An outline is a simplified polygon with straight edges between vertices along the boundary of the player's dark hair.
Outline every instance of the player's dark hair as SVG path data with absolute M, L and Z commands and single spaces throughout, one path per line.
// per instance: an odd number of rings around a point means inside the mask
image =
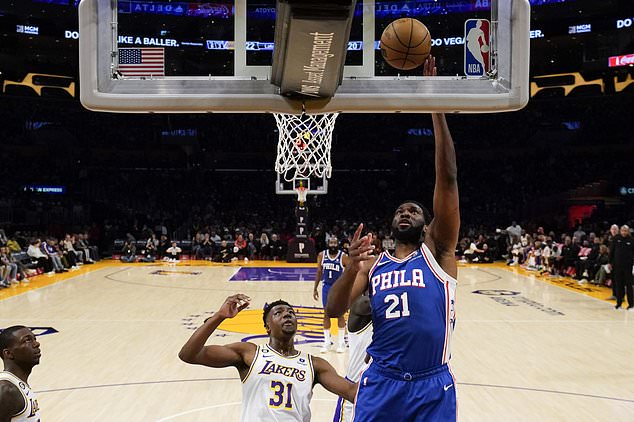
M 402 205 L 408 203 L 412 203 L 418 206 L 422 209 L 424 221 L 425 225 L 428 225 L 431 221 L 432 217 L 430 212 L 429 211 L 424 205 L 419 202 L 415 200 L 407 200 L 403 201 L 398 205 L 396 209 L 397 209 Z
M 2 351 L 7 348 L 13 345 L 16 340 L 13 334 L 18 330 L 26 328 L 25 326 L 18 325 L 12 326 L 2 330 L 0 333 L 0 356 L 2 355 Z
M 267 317 L 270 311 L 276 306 L 281 305 L 285 305 L 291 308 L 293 308 L 294 307 L 285 301 L 280 299 L 275 301 L 271 303 L 265 303 L 264 307 L 263 308 L 263 320 L 265 328 L 267 325 Z

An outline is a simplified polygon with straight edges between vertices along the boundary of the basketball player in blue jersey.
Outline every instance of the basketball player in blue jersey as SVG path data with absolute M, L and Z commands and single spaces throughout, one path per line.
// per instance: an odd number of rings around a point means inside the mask
M 365 422 L 394 421 L 456 421 L 456 402 L 455 383 L 448 365 L 450 354 L 450 341 L 455 319 L 454 304 L 457 270 L 455 252 L 460 224 L 456 161 L 453 143 L 444 115 L 432 114 L 435 140 L 435 183 L 433 205 L 434 218 L 430 219 L 424 207 L 414 201 L 407 201 L 398 206 L 392 220 L 392 231 L 397 243 L 394 255 L 386 251 L 374 257 L 370 236 L 361 236 L 363 224 L 357 229 L 349 249 L 350 263 L 329 292 L 327 311 L 331 316 L 343 315 L 349 307 L 364 291 L 368 290 L 372 306 L 373 340 L 367 351 L 373 361 L 361 376 L 353 420 Z M 424 66 L 424 76 L 436 76 L 435 59 L 430 56 Z
M 328 249 L 320 252 L 317 259 L 318 265 L 314 287 L 313 296 L 314 300 L 318 300 L 319 296 L 318 287 L 319 283 L 322 282 L 322 302 L 324 309 L 326 306 L 328 293 L 332 285 L 341 275 L 348 260 L 348 256 L 339 249 L 338 239 L 333 236 L 328 240 Z M 324 311 L 323 327 L 324 329 L 324 342 L 319 352 L 326 353 L 330 347 L 330 329 L 331 325 L 330 316 Z M 338 343 L 336 351 L 342 354 L 345 350 L 345 318 L 342 316 L 338 316 Z

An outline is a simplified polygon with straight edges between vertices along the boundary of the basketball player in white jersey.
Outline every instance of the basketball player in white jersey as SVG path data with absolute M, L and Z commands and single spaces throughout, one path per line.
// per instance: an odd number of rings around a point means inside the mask
M 348 320 L 349 346 L 350 346 L 348 367 L 346 373 L 346 379 L 356 383 L 359 382 L 361 374 L 367 366 L 369 358 L 366 351 L 372 340 L 372 314 L 369 297 L 365 294 L 360 297 L 351 305 Z M 340 397 L 338 401 L 333 420 L 333 422 L 347 422 L 352 421 L 353 407 L 352 403 Z
M 41 353 L 39 343 L 30 329 L 23 326 L 13 326 L 3 330 L 0 334 L 0 352 L 5 369 L 0 374 L 0 422 L 40 422 L 39 406 L 36 395 L 28 383 L 28 378 L 34 366 L 39 364 Z
M 265 305 L 263 317 L 265 327 L 269 335 L 269 342 L 263 346 L 248 342 L 241 342 L 224 345 L 204 345 L 209 337 L 225 319 L 234 317 L 249 305 L 251 299 L 240 293 L 228 298 L 217 312 L 198 328 L 182 348 L 179 354 L 180 359 L 188 363 L 218 368 L 233 366 L 238 370 L 242 383 L 243 401 L 241 422 L 272 421 L 284 422 L 288 421 L 307 422 L 311 420 L 310 403 L 314 384 L 319 383 L 327 390 L 353 402 L 357 385 L 339 376 L 334 369 L 327 361 L 296 350 L 294 346 L 294 338 L 297 328 L 297 322 L 294 310 L 291 305 L 281 300 Z
M 319 296 L 318 287 L 320 282 L 322 282 L 322 304 L 325 309 L 329 290 L 333 283 L 339 278 L 348 262 L 348 258 L 346 254 L 340 250 L 337 237 L 333 236 L 328 241 L 328 248 L 319 253 L 317 260 L 318 264 L 314 286 L 313 296 L 314 300 L 318 300 Z M 337 353 L 343 353 L 345 350 L 345 320 L 344 316 L 338 316 L 338 340 L 336 349 Z M 323 326 L 324 330 L 324 342 L 320 350 L 321 353 L 326 353 L 330 347 L 330 331 L 331 323 L 330 318 L 324 310 Z

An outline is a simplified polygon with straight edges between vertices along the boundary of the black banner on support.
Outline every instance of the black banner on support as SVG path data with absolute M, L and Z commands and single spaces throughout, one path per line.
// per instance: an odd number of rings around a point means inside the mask
M 342 80 L 352 19 L 356 1 L 323 1 L 308 7 L 305 3 L 289 0 L 278 1 L 275 38 L 275 46 L 272 70 L 272 82 L 278 86 L 282 95 L 318 98 L 332 97 Z

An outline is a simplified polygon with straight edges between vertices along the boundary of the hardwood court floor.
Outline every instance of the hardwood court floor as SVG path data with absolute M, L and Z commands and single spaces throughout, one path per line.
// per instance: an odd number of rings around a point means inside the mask
M 229 295 L 240 291 L 252 297 L 252 306 L 235 319 L 228 321 L 211 341 L 222 344 L 249 338 L 262 343 L 261 308 L 265 302 L 282 298 L 297 306 L 301 325 L 297 348 L 318 354 L 320 312 L 311 295 L 314 270 L 306 266 L 257 262 L 247 264 L 218 266 L 203 262 L 175 266 L 105 263 L 57 278 L 38 277 L 28 289 L 18 288 L 0 294 L 0 328 L 19 323 L 37 328 L 43 354 L 29 381 L 39 395 L 43 421 L 83 422 L 98 421 L 228 421 L 239 420 L 241 393 L 237 372 L 233 369 L 215 369 L 186 365 L 178 360 L 177 353 L 194 328 Z M 610 303 L 498 266 L 460 267 L 457 300 L 457 323 L 454 335 L 452 367 L 457 379 L 460 421 L 634 421 L 634 312 L 615 311 Z M 317 386 L 312 401 L 313 421 L 331 421 L 336 398 Z M 343 374 L 347 355 L 331 352 L 324 356 Z

